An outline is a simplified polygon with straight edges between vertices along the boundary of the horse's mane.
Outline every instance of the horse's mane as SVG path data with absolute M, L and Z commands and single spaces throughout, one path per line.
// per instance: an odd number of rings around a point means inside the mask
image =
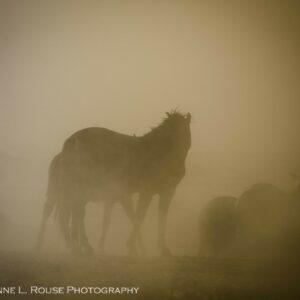
M 177 110 L 175 109 L 168 112 L 166 112 L 166 115 L 158 126 L 150 128 L 152 129 L 141 137 L 144 138 L 149 138 L 157 135 L 168 130 L 169 129 L 174 129 L 175 126 L 183 122 L 185 119 L 185 115 Z

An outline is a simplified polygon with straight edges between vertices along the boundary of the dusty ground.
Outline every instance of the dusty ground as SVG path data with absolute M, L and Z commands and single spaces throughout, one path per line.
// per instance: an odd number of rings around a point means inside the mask
M 88 299 L 104 299 L 108 298 L 131 299 L 233 299 L 300 299 L 299 265 L 295 262 L 277 261 L 258 261 L 231 259 L 211 259 L 183 257 L 161 258 L 142 258 L 134 259 L 126 257 L 96 256 L 89 258 L 72 258 L 66 255 L 42 257 L 32 253 L 0 252 L 0 286 L 20 286 L 27 290 L 34 285 L 46 287 L 57 286 L 101 287 L 108 286 L 117 287 L 128 286 L 141 287 L 137 296 L 127 295 L 110 296 L 106 295 L 85 295 L 81 297 L 77 295 L 27 295 L 27 299 L 77 299 L 81 298 Z M 20 296 L 12 295 L 5 297 L 9 299 L 21 298 Z

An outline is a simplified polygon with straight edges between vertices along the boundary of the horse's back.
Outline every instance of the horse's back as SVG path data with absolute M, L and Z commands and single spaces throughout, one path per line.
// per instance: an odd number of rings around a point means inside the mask
M 273 209 L 278 209 L 285 204 L 287 196 L 283 191 L 276 186 L 272 184 L 268 183 L 257 183 L 250 188 L 244 192 L 242 194 L 239 198 L 238 205 L 238 210 L 253 210 L 256 214 L 260 212 L 263 214 Z
M 289 198 L 286 193 L 274 185 L 266 183 L 258 183 L 243 193 L 239 199 L 237 207 L 240 219 L 241 231 L 240 229 L 241 238 L 245 241 L 250 241 L 255 245 L 260 245 L 263 247 L 271 248 L 279 243 L 286 229 L 286 225 L 288 221 L 289 207 Z
M 123 150 L 127 147 L 131 147 L 136 139 L 136 137 L 131 136 L 119 133 L 105 128 L 91 127 L 76 132 L 69 137 L 65 142 L 63 149 L 63 151 L 73 150 L 74 151 L 84 151 L 88 153 L 92 153 L 97 154 L 104 153 L 105 151 L 109 154 L 113 154 L 115 152 L 119 150 Z
M 62 152 L 62 163 L 66 177 L 70 178 L 72 177 L 79 182 L 94 184 L 92 183 L 99 184 L 103 181 L 122 180 L 126 182 L 131 175 L 132 167 L 135 158 L 135 146 L 138 138 L 136 137 L 118 133 L 104 128 L 93 127 L 91 128 L 87 128 L 74 133 L 65 142 Z

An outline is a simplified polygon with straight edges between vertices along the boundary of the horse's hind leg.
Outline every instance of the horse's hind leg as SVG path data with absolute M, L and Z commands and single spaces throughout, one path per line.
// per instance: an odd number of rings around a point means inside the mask
M 45 203 L 44 204 L 42 218 L 40 229 L 38 237 L 37 246 L 37 250 L 40 251 L 41 251 L 44 242 L 44 238 L 47 220 L 48 220 L 54 208 L 56 201 L 55 197 L 47 197 L 47 199 Z
M 135 225 L 136 216 L 135 214 L 133 205 L 132 200 L 131 198 L 127 198 L 122 201 L 120 201 L 120 203 L 124 210 L 128 218 L 133 226 Z M 146 255 L 146 249 L 141 236 L 140 231 L 137 234 L 137 239 L 138 245 L 140 249 L 142 254 Z
M 78 213 L 80 214 L 78 215 L 79 221 L 79 239 L 80 243 L 82 246 L 84 251 L 88 253 L 93 253 L 93 249 L 90 244 L 87 237 L 85 225 L 84 219 L 85 215 L 85 206 L 84 204 L 82 208 Z
M 145 193 L 141 193 L 140 196 L 138 203 L 137 210 L 134 220 L 134 225 L 131 232 L 127 243 L 129 251 L 130 256 L 135 256 L 137 255 L 136 246 L 136 240 L 139 234 L 140 230 L 140 228 L 143 222 L 150 203 L 152 198 L 152 194 Z
M 71 237 L 70 235 L 71 243 L 71 252 L 76 255 L 80 253 L 81 251 L 80 241 L 81 227 L 81 222 L 80 217 L 81 219 L 80 211 L 80 207 L 73 207 L 72 210 L 71 229 L 71 233 L 70 231 Z
M 104 202 L 103 215 L 102 230 L 99 242 L 99 249 L 101 253 L 104 253 L 105 251 L 105 242 L 107 234 L 111 221 L 112 210 L 113 208 L 114 203 L 111 201 L 108 200 Z
M 86 252 L 91 253 L 93 252 L 91 245 L 89 243 L 86 233 L 84 221 L 85 211 L 85 203 L 83 203 L 77 202 L 76 205 L 73 205 L 72 210 L 71 232 L 71 251 L 75 254 L 79 254 L 82 250 Z
M 70 206 L 65 203 L 61 203 L 60 206 L 58 213 L 59 213 L 59 223 L 60 229 L 66 244 L 67 249 L 70 250 L 71 250 L 71 246 L 70 229 L 70 221 L 72 213 L 71 208 Z

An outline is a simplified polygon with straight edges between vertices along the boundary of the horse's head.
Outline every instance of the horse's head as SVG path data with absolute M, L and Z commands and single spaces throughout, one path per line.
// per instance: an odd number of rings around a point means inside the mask
M 167 112 L 166 115 L 167 116 L 164 121 L 165 124 L 167 128 L 169 136 L 171 136 L 171 137 L 179 148 L 185 151 L 189 150 L 191 146 L 191 134 L 190 127 L 191 119 L 191 115 L 190 113 L 184 114 L 181 113 L 175 110 L 176 111 Z

